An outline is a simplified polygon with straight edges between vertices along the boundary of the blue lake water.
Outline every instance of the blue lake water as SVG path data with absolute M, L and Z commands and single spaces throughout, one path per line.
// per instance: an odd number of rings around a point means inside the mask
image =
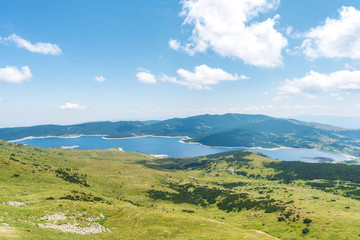
M 316 162 L 320 159 L 330 159 L 338 161 L 343 161 L 347 158 L 345 155 L 312 149 L 277 149 L 273 150 L 269 149 L 247 148 L 236 148 L 214 147 L 205 146 L 200 144 L 188 144 L 179 142 L 184 138 L 178 137 L 174 138 L 162 137 L 152 137 L 154 136 L 132 138 L 114 139 L 106 139 L 100 136 L 80 136 L 82 137 L 70 138 L 66 138 L 52 137 L 28 139 L 12 141 L 17 143 L 48 148 L 57 147 L 69 147 L 78 146 L 73 148 L 75 149 L 86 150 L 97 149 L 121 148 L 125 151 L 133 151 L 151 154 L 167 155 L 169 157 L 193 157 L 197 156 L 217 153 L 234 150 L 248 149 L 262 153 L 272 158 L 287 161 L 295 161 Z

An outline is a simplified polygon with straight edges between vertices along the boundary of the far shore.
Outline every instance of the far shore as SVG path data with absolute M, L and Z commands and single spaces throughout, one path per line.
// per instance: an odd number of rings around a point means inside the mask
M 153 135 L 143 135 L 127 137 L 114 138 L 110 138 L 103 135 L 102 134 L 102 138 L 107 140 L 118 139 L 127 139 L 138 138 L 149 137 L 153 137 L 170 138 L 182 138 L 182 140 L 181 141 L 185 139 L 191 139 L 190 137 L 186 136 L 169 136 Z
M 19 139 L 7 141 L 10 142 L 15 142 L 19 141 L 35 139 L 50 138 L 78 138 L 84 136 L 96 136 L 101 137 L 106 135 L 66 135 L 62 136 L 40 136 L 38 137 L 30 136 Z

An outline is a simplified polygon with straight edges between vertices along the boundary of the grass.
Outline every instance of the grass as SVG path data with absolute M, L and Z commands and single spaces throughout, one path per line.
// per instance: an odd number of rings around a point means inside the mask
M 193 159 L 156 159 L 140 153 L 125 153 L 112 150 L 95 150 L 87 151 L 35 148 L 10 143 L 0 142 L 0 220 L 0 239 L 181 239 L 350 239 L 358 239 L 360 231 L 360 204 L 358 200 L 307 186 L 307 180 L 297 180 L 287 184 L 277 181 L 268 181 L 269 176 L 279 173 L 275 169 L 264 167 L 263 163 L 276 161 L 251 151 Z M 162 191 L 176 195 L 178 188 L 172 187 L 176 183 L 179 187 L 190 183 L 201 189 L 219 189 L 225 193 L 216 197 L 216 203 L 203 206 L 187 202 L 176 203 L 172 200 L 154 199 L 149 196 L 149 191 Z M 217 208 L 217 203 L 231 194 L 247 193 L 251 201 L 272 198 L 282 203 L 286 210 L 266 213 L 264 209 L 244 209 L 240 211 L 224 211 Z M 87 235 L 83 235 L 42 228 L 37 225 L 48 222 L 40 218 L 57 213 L 64 213 L 68 219 L 59 221 L 56 224 L 76 223 L 83 227 L 87 226 L 89 217 L 98 217 L 102 214 L 104 218 L 94 221 L 107 228 L 109 232 Z M 65 169 L 70 173 L 84 176 L 88 186 L 67 180 L 55 173 L 58 168 Z M 16 207 L 3 204 L 11 201 L 25 202 L 28 207 Z M 186 165 L 207 160 L 206 164 L 190 167 Z M 66 195 L 77 196 L 87 196 L 82 198 L 63 199 Z M 232 174 L 228 167 L 233 169 L 243 174 Z M 189 194 L 197 190 L 195 186 L 187 190 Z M 303 223 L 306 218 L 311 219 L 311 224 Z M 309 230 L 307 234 L 302 233 L 305 228 Z M 281 216 L 285 221 L 277 221 Z M 103 200 L 96 201 L 95 196 Z

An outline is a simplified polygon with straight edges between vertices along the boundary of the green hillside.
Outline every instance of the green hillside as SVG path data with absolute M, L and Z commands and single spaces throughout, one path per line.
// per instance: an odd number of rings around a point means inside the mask
M 0 239 L 256 239 L 355 239 L 359 237 L 360 203 L 360 166 L 339 164 L 313 164 L 294 162 L 280 162 L 250 151 L 236 151 L 194 158 L 168 159 L 159 159 L 139 153 L 128 153 L 120 152 L 115 149 L 86 151 L 55 149 L 47 149 L 26 146 L 0 141 Z

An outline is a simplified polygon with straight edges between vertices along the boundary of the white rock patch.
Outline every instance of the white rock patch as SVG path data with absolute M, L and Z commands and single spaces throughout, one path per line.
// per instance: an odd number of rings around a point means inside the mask
M 8 204 L 7 205 L 18 207 L 23 207 L 21 206 L 25 207 L 28 205 L 22 202 L 10 201 L 6 203 Z
M 68 218 L 62 213 L 55 213 L 55 214 L 42 217 L 41 219 L 40 217 L 40 220 L 53 221 L 65 220 Z
M 99 217 L 94 217 L 92 216 L 87 219 L 87 221 L 91 222 L 96 221 L 98 221 L 106 217 L 102 214 L 101 213 Z
M 48 223 L 44 224 L 38 224 L 39 227 L 60 230 L 60 231 L 73 233 L 85 235 L 88 234 L 95 234 L 104 232 L 108 231 L 106 228 L 97 223 L 89 223 L 89 227 L 80 227 L 79 225 L 75 224 L 70 224 L 70 223 L 59 225 Z
M 89 217 L 84 223 L 83 220 L 81 226 L 87 226 L 85 227 L 81 227 L 78 221 L 77 223 L 74 217 L 68 217 L 63 213 L 56 213 L 54 214 L 45 216 L 39 219 L 40 220 L 49 221 L 52 223 L 39 223 L 38 226 L 42 228 L 46 228 L 60 230 L 60 231 L 72 233 L 85 235 L 86 234 L 95 234 L 104 232 L 109 231 L 108 229 L 97 223 L 93 223 L 92 221 L 96 221 L 105 218 L 101 213 L 99 217 Z M 72 223 L 58 224 L 57 220 L 58 221 L 67 220 L 68 218 L 72 219 Z M 81 216 L 85 213 L 82 214 L 78 216 Z

